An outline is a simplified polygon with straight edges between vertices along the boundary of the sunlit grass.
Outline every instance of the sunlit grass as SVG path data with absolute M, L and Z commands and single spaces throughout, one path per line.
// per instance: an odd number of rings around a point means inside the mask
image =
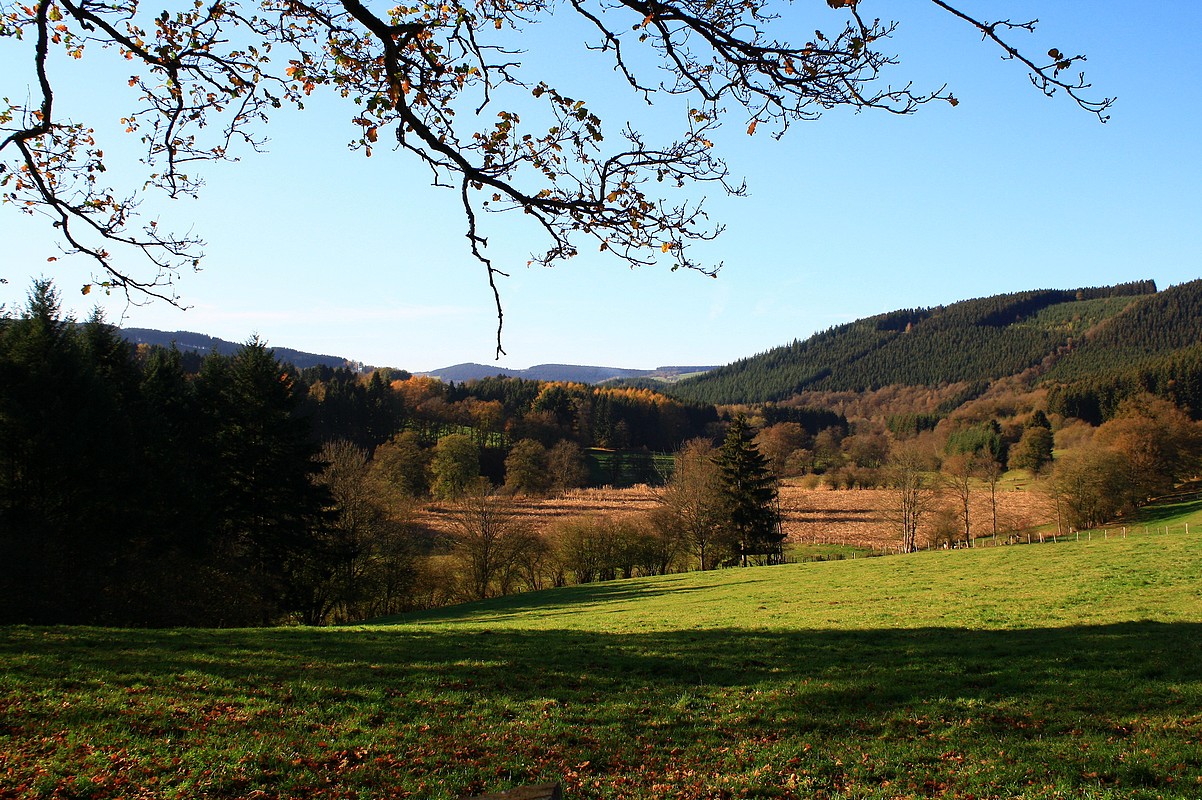
M 139 631 L 13 628 L 0 630 L 0 797 L 450 797 L 526 783 L 563 781 L 568 798 L 1195 798 L 1202 787 L 1202 536 L 1173 534 L 740 569 L 588 585 L 498 599 L 351 630 Z

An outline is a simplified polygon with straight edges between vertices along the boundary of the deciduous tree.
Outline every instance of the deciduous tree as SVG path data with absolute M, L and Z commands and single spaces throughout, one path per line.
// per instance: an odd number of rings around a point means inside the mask
M 461 495 L 451 517 L 453 528 L 453 554 L 461 566 L 465 596 L 469 599 L 482 599 L 508 592 L 519 577 L 527 549 L 538 546 L 539 542 L 518 517 L 507 500 L 491 494 L 480 481 L 472 489 Z
M 566 439 L 558 442 L 547 451 L 547 466 L 551 481 L 552 491 L 561 492 L 587 485 L 589 477 L 588 467 L 582 448 L 574 442 Z
M 945 458 L 942 464 L 943 484 L 949 491 L 954 499 L 957 518 L 959 522 L 959 532 L 968 546 L 973 546 L 971 523 L 971 503 L 973 479 L 978 468 L 978 453 L 962 452 Z M 983 452 L 981 456 L 990 457 Z
M 922 520 L 931 509 L 935 495 L 930 473 L 932 467 L 930 454 L 918 449 L 917 445 L 902 442 L 894 448 L 890 455 L 890 461 L 886 468 L 890 485 L 893 490 L 893 502 L 890 511 L 891 519 L 900 533 L 903 552 L 912 552 L 917 549 L 918 533 Z
M 998 531 L 997 492 L 998 483 L 1005 471 L 1005 467 L 993 454 L 989 453 L 977 458 L 977 475 L 988 485 L 990 496 L 991 531 L 995 541 Z
M 1121 491 L 1124 507 L 1133 509 L 1150 499 L 1170 491 L 1177 481 L 1196 473 L 1202 448 L 1202 436 L 1198 425 L 1181 410 L 1166 400 L 1144 395 L 1123 401 L 1114 418 L 1099 427 L 1094 437 L 1094 443 L 1119 455 L 1124 469 Z
M 1010 454 L 1010 465 L 1015 468 L 1026 469 L 1037 475 L 1041 474 L 1052 462 L 1053 455 L 1054 437 L 1050 427 L 1039 425 L 1029 425 L 1024 429 L 1020 439 L 1013 448 Z
M 429 496 L 430 486 L 428 471 L 431 459 L 431 451 L 422 447 L 418 435 L 412 431 L 403 431 L 376 449 L 372 461 L 372 468 L 380 480 L 409 498 L 423 498 Z
M 539 442 L 529 439 L 522 439 L 514 444 L 505 460 L 505 490 L 512 494 L 531 494 L 540 495 L 546 493 L 552 483 L 547 461 L 547 449 Z
M 174 300 L 173 276 L 199 263 L 201 241 L 137 217 L 136 206 L 149 189 L 171 198 L 194 195 L 201 186 L 200 162 L 234 160 L 262 146 L 264 125 L 284 106 L 302 108 L 312 94 L 325 92 L 344 101 L 355 148 L 367 156 L 389 146 L 423 163 L 435 184 L 458 192 L 470 251 L 483 265 L 494 294 L 501 270 L 488 259 L 481 212 L 519 212 L 542 228 L 547 246 L 530 261 L 549 265 L 595 247 L 630 265 L 656 263 L 713 274 L 717 269 L 694 257 L 689 246 L 720 233 L 695 195 L 681 190 L 696 184 L 741 194 L 713 143 L 723 120 L 774 135 L 837 106 L 907 114 L 930 102 L 958 103 L 943 86 L 926 92 L 893 77 L 889 40 L 897 23 L 867 18 L 856 0 L 828 0 L 827 20 L 796 19 L 793 29 L 820 31 L 790 42 L 778 31 L 777 17 L 804 17 L 799 6 L 782 13 L 767 0 L 624 0 L 609 3 L 489 0 L 377 7 L 355 0 L 217 2 L 164 10 L 131 0 L 38 0 L 5 6 L 0 19 L 0 41 L 19 52 L 28 69 L 0 107 L 0 185 L 13 207 L 45 214 L 69 248 L 92 259 L 102 286 Z M 584 100 L 527 73 L 516 50 L 537 23 L 556 24 L 565 13 L 584 22 L 595 33 L 591 47 L 642 102 L 663 94 L 683 96 L 676 135 L 652 137 L 628 124 L 616 136 Z M 143 174 L 126 176 L 124 192 L 106 183 L 110 149 L 98 139 L 95 122 L 73 118 L 63 107 L 63 83 L 105 74 L 104 57 L 115 58 L 129 86 L 111 87 L 125 129 L 141 139 Z M 1011 35 L 1034 30 L 1036 22 L 978 19 L 941 0 L 931 0 L 1028 72 L 1036 88 L 1049 95 L 1059 92 L 1104 119 L 1110 99 L 1091 99 L 1076 67 L 1083 58 L 1054 48 L 1031 56 L 1011 44 Z M 126 267 L 125 250 L 149 260 L 149 273 Z
M 721 475 L 714 459 L 716 452 L 708 440 L 697 439 L 689 442 L 674 455 L 674 468 L 671 478 L 659 495 L 660 507 L 655 517 L 656 526 L 666 534 L 680 540 L 685 551 L 696 559 L 696 564 L 703 570 L 713 569 L 737 552 L 728 521 L 728 515 L 721 488 Z
M 1051 490 L 1058 504 L 1058 512 L 1062 514 L 1070 526 L 1079 529 L 1090 528 L 1113 519 L 1123 508 L 1125 470 L 1120 454 L 1094 444 L 1089 444 L 1069 452 L 1057 461 L 1051 482 Z
M 754 440 L 760 452 L 764 454 L 775 474 L 780 477 L 788 476 L 790 464 L 796 465 L 796 461 L 790 462 L 790 456 L 805 446 L 809 437 L 800 423 L 786 421 L 767 426 L 757 433 Z
M 468 493 L 480 479 L 480 460 L 479 449 L 471 437 L 463 434 L 453 434 L 440 439 L 435 447 L 430 469 L 432 480 L 432 490 L 436 498 L 447 500 L 456 500 Z

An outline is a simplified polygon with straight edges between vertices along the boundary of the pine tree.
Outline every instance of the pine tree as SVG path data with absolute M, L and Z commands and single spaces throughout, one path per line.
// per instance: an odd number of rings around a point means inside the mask
M 209 416 L 207 480 L 211 512 L 210 533 L 218 566 L 231 582 L 227 622 L 269 624 L 292 604 L 292 574 L 302 570 L 314 547 L 314 534 L 321 522 L 325 495 L 314 483 L 317 449 L 305 421 L 294 414 L 298 401 L 291 378 L 262 341 L 254 338 L 228 360 L 216 355 L 207 359 L 200 377 L 200 394 Z
M 777 506 L 777 484 L 765 458 L 752 440 L 744 417 L 740 416 L 732 422 L 716 459 L 720 472 L 722 491 L 727 507 L 732 532 L 738 544 L 740 560 L 743 565 L 747 565 L 749 556 L 760 562 L 777 563 L 781 561 L 783 536 Z

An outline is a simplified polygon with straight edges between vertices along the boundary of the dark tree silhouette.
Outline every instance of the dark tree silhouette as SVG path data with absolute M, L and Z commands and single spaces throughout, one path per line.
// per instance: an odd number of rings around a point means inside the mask
M 720 485 L 733 535 L 738 544 L 738 553 L 741 563 L 746 565 L 749 559 L 769 563 L 778 563 L 782 557 L 783 534 L 777 507 L 777 483 L 766 459 L 751 439 L 745 417 L 739 416 L 731 423 L 724 441 L 716 457 L 720 475 Z

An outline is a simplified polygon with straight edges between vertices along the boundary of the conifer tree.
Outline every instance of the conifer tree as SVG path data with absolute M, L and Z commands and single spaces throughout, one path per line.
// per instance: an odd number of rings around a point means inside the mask
M 783 534 L 777 509 L 777 484 L 765 458 L 752 440 L 745 417 L 739 416 L 731 424 L 716 459 L 719 468 L 722 493 L 726 503 L 732 532 L 738 544 L 740 560 L 743 565 L 747 565 L 749 556 L 768 563 L 779 563 L 782 556 Z
M 269 623 L 293 601 L 291 577 L 301 568 L 313 549 L 313 535 L 322 516 L 324 496 L 311 479 L 317 471 L 316 448 L 305 421 L 294 414 L 298 399 L 290 377 L 261 339 L 253 338 L 232 358 L 210 357 L 202 370 L 199 387 L 209 415 L 208 474 L 211 509 L 210 531 L 219 567 L 232 582 L 229 612 L 241 623 Z

